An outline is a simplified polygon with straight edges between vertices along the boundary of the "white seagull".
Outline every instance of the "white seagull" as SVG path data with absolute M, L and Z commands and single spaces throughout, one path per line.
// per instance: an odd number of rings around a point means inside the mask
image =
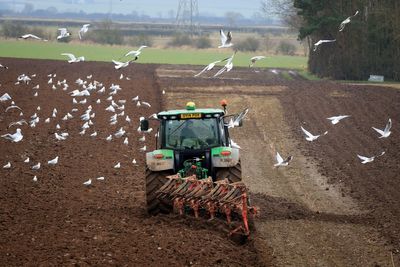
M 338 122 L 339 124 L 339 121 L 345 118 L 350 117 L 350 115 L 337 115 L 339 116 L 335 116 L 327 118 L 329 120 L 330 120 L 333 125 L 337 124 Z
M 142 46 L 141 46 L 137 49 L 139 50 L 132 50 L 125 54 L 125 57 L 130 56 L 136 57 L 140 55 L 141 54 L 141 50 L 144 48 L 146 48 L 148 47 L 144 45 Z
M 84 182 L 83 184 L 86 186 L 90 186 L 92 182 L 92 181 L 90 178 L 89 180 Z
M 306 130 L 301 126 L 302 131 L 306 134 L 306 140 L 311 142 L 319 138 L 320 136 L 325 135 L 329 132 L 327 131 L 326 130 L 323 134 L 319 135 L 314 135 L 309 132 Z
M 84 56 L 76 57 L 74 57 L 76 56 L 70 53 L 62 53 L 61 55 L 69 57 L 68 63 L 76 63 L 81 61 L 85 61 L 85 60 Z
M 57 37 L 57 40 L 61 40 L 62 39 L 70 36 L 71 35 L 66 28 L 60 28 L 57 30 L 61 32 L 60 33 Z
M 0 102 L 4 102 L 10 100 L 11 100 L 11 96 L 7 93 L 3 94 L 0 98 Z
M 237 51 L 235 51 L 232 55 L 232 56 L 226 59 L 227 61 L 227 62 L 224 66 L 224 67 L 219 70 L 214 76 L 215 77 L 221 74 L 226 71 L 227 72 L 229 72 L 233 67 L 233 62 L 232 62 L 235 55 Z
M 381 156 L 385 154 L 385 152 L 382 152 L 380 155 L 371 157 L 362 156 L 357 154 L 358 158 L 360 159 L 362 164 L 364 164 L 374 161 L 375 157 L 377 157 Z
M 378 132 L 381 136 L 378 137 L 380 138 L 386 138 L 390 136 L 391 132 L 390 130 L 392 126 L 392 122 L 390 118 L 389 119 L 384 130 L 378 129 L 374 127 L 372 127 L 374 130 Z
M 35 164 L 37 165 L 32 166 L 32 170 L 39 170 L 41 165 L 40 161 L 39 163 Z
M 11 164 L 9 161 L 7 164 L 3 166 L 3 169 L 10 169 L 11 168 Z
M 215 66 L 217 64 L 223 61 L 224 60 L 220 60 L 212 62 L 211 63 L 207 65 L 204 69 L 195 75 L 193 76 L 196 77 L 197 77 L 206 71 L 208 71 L 212 70 Z M 163 92 L 165 93 L 164 89 Z
M 357 10 L 354 15 L 350 16 L 343 21 L 341 23 L 339 26 L 339 32 L 343 31 L 346 25 L 351 22 L 351 19 L 357 15 L 358 15 L 359 11 Z
M 122 166 L 121 165 L 119 161 L 113 168 L 118 169 Z
M 277 152 L 276 157 L 276 159 L 277 163 L 273 165 L 275 166 L 273 167 L 286 166 L 290 163 L 289 162 L 294 158 L 291 156 L 290 155 L 287 159 L 283 160 L 283 159 L 279 153 L 280 152 Z
M 261 60 L 267 58 L 264 56 L 255 56 L 251 58 L 250 59 L 250 63 L 249 67 L 253 67 L 253 65 L 254 65 L 256 61 Z
M 22 135 L 20 127 L 19 129 L 18 127 L 16 131 L 14 134 L 10 134 L 8 133 L 0 136 L 2 137 L 13 142 L 19 142 L 23 139 L 23 135 Z
M 225 48 L 233 46 L 233 43 L 231 43 L 232 39 L 232 35 L 230 31 L 229 30 L 226 36 L 222 29 L 221 28 L 220 33 L 221 45 L 217 47 L 220 48 Z
M 20 35 L 19 39 L 23 39 L 25 40 L 29 39 L 33 39 L 47 41 L 49 40 L 43 39 L 35 35 L 31 34 L 26 34 L 21 36 Z
M 57 156 L 53 159 L 48 161 L 48 165 L 56 165 L 58 162 L 59 157 Z
M 87 33 L 87 32 L 89 28 L 90 24 L 84 24 L 80 30 L 79 31 L 78 36 L 79 34 L 79 39 L 82 39 L 83 34 Z
M 324 43 L 329 43 L 334 42 L 337 40 L 335 39 L 331 40 L 320 40 L 314 44 L 314 47 L 313 51 L 316 51 L 319 45 L 323 44 Z
M 114 60 L 111 61 L 116 65 L 114 66 L 116 70 L 127 67 L 130 63 L 138 59 L 138 57 L 135 57 L 135 58 L 126 62 L 121 62 Z

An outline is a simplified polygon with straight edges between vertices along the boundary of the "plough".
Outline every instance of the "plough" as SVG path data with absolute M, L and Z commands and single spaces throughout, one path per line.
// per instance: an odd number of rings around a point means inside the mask
M 174 210 L 178 211 L 181 216 L 192 210 L 195 217 L 207 216 L 212 220 L 224 216 L 229 226 L 234 225 L 233 220 L 240 219 L 241 223 L 230 231 L 229 235 L 236 233 L 246 236 L 250 236 L 249 216 L 255 216 L 258 212 L 257 208 L 249 205 L 249 201 L 247 188 L 243 182 L 229 183 L 228 178 L 214 182 L 211 177 L 203 178 L 204 170 L 199 162 L 189 161 L 183 170 L 174 175 L 167 176 L 168 181 L 157 191 L 157 196 L 160 200 L 173 202 Z

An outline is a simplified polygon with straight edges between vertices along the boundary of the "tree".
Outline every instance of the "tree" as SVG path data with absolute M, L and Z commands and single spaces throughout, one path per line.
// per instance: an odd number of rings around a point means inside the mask
M 232 27 L 232 26 L 236 26 L 237 21 L 243 18 L 243 15 L 237 12 L 228 12 L 226 13 L 225 14 L 225 18 L 227 19 L 228 23 L 228 25 Z

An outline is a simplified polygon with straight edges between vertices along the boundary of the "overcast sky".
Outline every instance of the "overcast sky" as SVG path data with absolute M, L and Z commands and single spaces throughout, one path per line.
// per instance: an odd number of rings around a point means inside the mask
M 51 6 L 57 8 L 60 12 L 67 11 L 79 12 L 81 10 L 87 13 L 99 12 L 104 13 L 108 13 L 112 7 L 113 13 L 122 13 L 126 14 L 135 11 L 139 14 L 145 14 L 153 16 L 160 16 L 167 17 L 172 14 L 171 10 L 176 14 L 180 0 L 0 0 L 0 5 L 7 5 L 17 10 L 21 10 L 25 3 L 29 3 L 33 4 L 35 9 L 45 9 Z M 244 17 L 250 17 L 256 12 L 260 11 L 260 0 L 197 0 L 200 13 L 212 14 L 218 16 L 223 16 L 227 12 L 232 11 L 241 13 Z M 191 2 L 187 0 L 186 2 Z

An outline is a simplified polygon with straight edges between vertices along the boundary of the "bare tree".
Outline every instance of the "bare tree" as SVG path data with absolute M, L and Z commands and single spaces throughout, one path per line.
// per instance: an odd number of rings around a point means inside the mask
M 297 14 L 297 10 L 293 4 L 294 0 L 261 0 L 261 9 L 265 16 L 269 17 L 272 16 L 280 18 L 284 24 L 298 31 L 302 24 L 302 18 Z

